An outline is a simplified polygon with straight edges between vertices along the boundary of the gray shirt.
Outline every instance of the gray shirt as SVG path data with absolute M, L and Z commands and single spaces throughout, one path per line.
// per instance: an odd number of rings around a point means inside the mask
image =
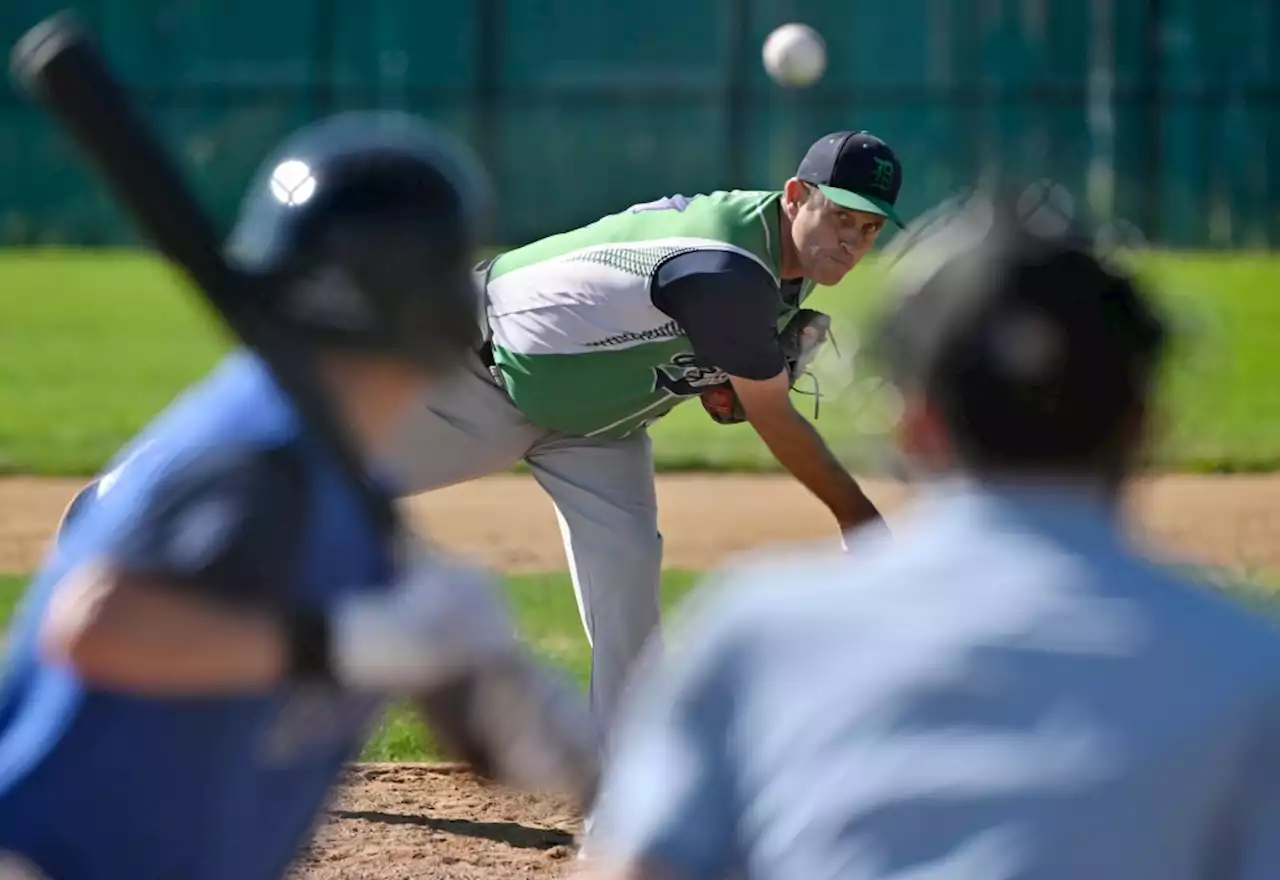
M 878 531 L 853 537 L 849 554 L 822 553 L 748 561 L 721 573 L 692 598 L 672 628 L 662 661 L 643 666 L 622 715 L 586 852 L 661 865 L 687 877 L 830 878 L 1089 880 L 1280 879 L 1280 635 L 1268 621 L 1138 555 L 1127 545 L 1104 507 L 1064 489 L 984 489 L 953 483 L 930 491 L 887 537 Z

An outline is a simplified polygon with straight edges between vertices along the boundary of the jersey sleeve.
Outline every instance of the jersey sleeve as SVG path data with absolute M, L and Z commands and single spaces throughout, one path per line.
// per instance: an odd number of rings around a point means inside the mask
M 88 511 L 98 496 L 101 483 L 100 478 L 95 477 L 78 491 L 64 510 L 55 531 L 55 539 L 60 542 L 74 524 L 78 523 Z
M 305 483 L 301 464 L 287 448 L 241 451 L 204 456 L 160 479 L 140 511 L 110 545 L 107 554 L 118 567 L 130 573 L 231 597 L 266 600 L 293 582 L 305 512 Z
M 716 367 L 732 376 L 753 380 L 765 380 L 778 375 L 785 368 L 785 359 L 777 338 L 777 322 L 780 305 L 778 287 L 766 270 L 747 256 L 731 251 L 699 250 L 675 256 L 659 267 L 653 284 L 652 301 L 657 308 L 678 322 L 690 340 L 696 357 L 705 365 Z

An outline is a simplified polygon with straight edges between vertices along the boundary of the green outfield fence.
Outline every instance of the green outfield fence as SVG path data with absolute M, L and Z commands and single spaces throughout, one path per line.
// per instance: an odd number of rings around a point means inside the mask
M 1273 0 L 635 0 L 86 0 L 78 6 L 189 166 L 221 220 L 229 219 L 253 166 L 274 141 L 301 122 L 344 107 L 404 107 L 436 118 L 478 147 L 495 178 L 502 204 L 499 244 L 518 243 L 666 193 L 779 185 L 810 140 L 829 130 L 854 126 L 880 133 L 898 149 L 907 167 L 902 207 L 911 214 L 984 174 L 1006 172 L 1055 178 L 1101 214 L 1131 221 L 1153 242 L 1172 247 L 1261 247 L 1280 241 L 1280 4 Z M 130 232 L 41 117 L 5 88 L 0 99 L 0 243 L 128 244 Z M 769 29 L 788 20 L 803 20 L 822 30 L 832 51 L 829 75 L 815 88 L 792 92 L 770 85 L 759 64 L 759 47 Z M 68 4 L 34 0 L 2 0 L 0 34 L 9 43 L 40 17 Z

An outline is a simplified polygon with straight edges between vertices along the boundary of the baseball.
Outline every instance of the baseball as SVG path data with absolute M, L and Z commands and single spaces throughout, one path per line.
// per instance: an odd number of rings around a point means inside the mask
M 778 26 L 765 40 L 762 53 L 764 66 L 770 77 L 779 84 L 790 87 L 808 86 L 817 81 L 825 72 L 827 57 L 825 42 L 815 29 L 805 24 L 792 22 Z

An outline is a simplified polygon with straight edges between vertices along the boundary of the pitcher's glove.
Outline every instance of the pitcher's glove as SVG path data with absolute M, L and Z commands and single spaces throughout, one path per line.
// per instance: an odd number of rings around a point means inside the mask
M 822 346 L 828 341 L 830 334 L 830 315 L 811 309 L 799 309 L 779 333 L 779 342 L 783 352 L 788 373 L 790 387 L 794 390 L 800 377 L 807 374 L 809 368 Z M 702 404 L 712 419 L 721 424 L 734 424 L 746 421 L 746 415 L 730 382 L 726 382 L 705 389 L 701 396 Z M 817 414 L 817 400 L 815 400 L 815 418 Z

